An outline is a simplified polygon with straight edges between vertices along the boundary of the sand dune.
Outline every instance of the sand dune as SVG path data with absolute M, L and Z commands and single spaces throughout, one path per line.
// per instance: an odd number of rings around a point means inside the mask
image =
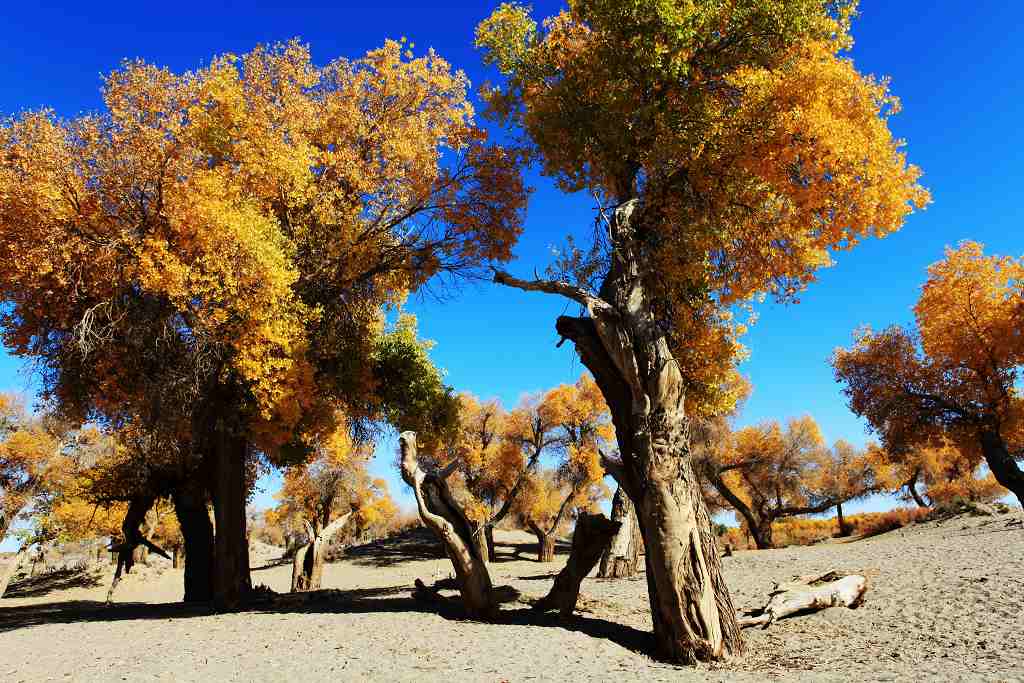
M 13 595 L 0 603 L 0 680 L 210 680 L 567 681 L 648 680 L 699 681 L 1022 680 L 1024 616 L 1024 531 L 1019 514 L 987 518 L 960 518 L 924 524 L 861 541 L 766 551 L 744 551 L 724 560 L 726 575 L 738 608 L 761 605 L 773 581 L 826 570 L 864 573 L 871 581 L 865 605 L 856 610 L 835 609 L 778 622 L 768 630 L 746 630 L 748 654 L 719 667 L 678 668 L 652 659 L 645 580 L 588 580 L 583 586 L 585 612 L 570 622 L 531 616 L 523 606 L 508 609 L 506 624 L 484 624 L 463 620 L 459 611 L 413 602 L 408 590 L 414 580 L 447 577 L 451 566 L 431 540 L 420 536 L 357 548 L 345 560 L 326 566 L 323 591 L 310 599 L 292 596 L 236 614 L 210 614 L 209 610 L 168 603 L 181 597 L 181 572 L 153 567 L 128 578 L 118 590 L 116 607 L 103 607 L 109 575 L 85 581 L 68 577 L 13 585 Z M 491 569 L 496 584 L 510 583 L 527 595 L 543 595 L 565 558 L 561 554 L 551 565 L 533 562 L 530 535 L 498 532 L 499 554 Z M 256 547 L 253 580 L 281 592 L 288 590 L 291 566 L 275 562 L 273 548 Z

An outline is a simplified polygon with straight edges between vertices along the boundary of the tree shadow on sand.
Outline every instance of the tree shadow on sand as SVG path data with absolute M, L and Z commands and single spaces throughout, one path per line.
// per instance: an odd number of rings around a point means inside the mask
M 330 614 L 415 613 L 437 615 L 447 620 L 465 622 L 470 621 L 462 606 L 455 600 L 442 603 L 426 603 L 412 598 L 408 584 L 388 587 L 345 590 L 324 590 L 301 593 L 261 596 L 237 612 L 251 614 Z M 133 603 L 116 603 L 110 606 L 100 601 L 79 600 L 47 603 L 5 608 L 0 601 L 0 633 L 47 624 L 159 620 L 205 617 L 216 613 L 208 604 L 167 603 L 163 604 Z M 613 642 L 631 651 L 651 656 L 655 646 L 652 635 L 629 626 L 594 617 L 577 615 L 564 619 L 550 613 L 539 613 L 527 607 L 515 607 L 501 610 L 495 622 L 477 622 L 484 626 L 500 627 L 511 625 L 566 629 Z
M 359 546 L 354 546 L 346 549 L 343 558 L 359 566 L 390 567 L 411 561 L 447 559 L 443 545 L 429 529 L 418 527 L 395 536 Z M 491 560 L 492 564 L 512 561 L 535 560 L 539 549 L 537 543 L 517 543 L 495 542 L 496 554 Z M 557 541 L 555 549 L 556 554 L 568 554 L 571 548 L 569 542 Z
M 5 594 L 5 598 L 32 598 L 44 596 L 52 592 L 76 588 L 89 588 L 99 586 L 102 582 L 99 574 L 93 570 L 84 568 L 54 570 L 34 577 L 24 578 L 16 582 L 12 582 Z

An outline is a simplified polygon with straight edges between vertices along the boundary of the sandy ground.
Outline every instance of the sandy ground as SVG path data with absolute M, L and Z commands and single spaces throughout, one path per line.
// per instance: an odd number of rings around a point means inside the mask
M 181 598 L 181 573 L 151 568 L 121 583 L 114 608 L 102 606 L 109 577 L 67 573 L 14 585 L 0 608 L 0 680 L 202 680 L 237 681 L 334 680 L 428 681 L 585 681 L 942 680 L 1024 681 L 1021 664 L 1024 659 L 1024 531 L 1019 514 L 992 518 L 962 518 L 924 524 L 869 539 L 771 551 L 743 551 L 723 561 L 737 607 L 759 607 L 774 580 L 829 570 L 864 573 L 871 581 L 864 605 L 855 611 L 838 608 L 778 622 L 768 630 L 745 630 L 748 654 L 721 667 L 677 667 L 652 659 L 645 580 L 588 580 L 583 587 L 587 611 L 567 623 L 531 616 L 523 605 L 507 610 L 507 624 L 485 624 L 462 620 L 459 611 L 415 602 L 408 595 L 414 578 L 445 578 L 451 569 L 434 544 L 419 537 L 359 548 L 346 560 L 326 566 L 323 591 L 310 599 L 289 597 L 241 613 L 220 614 L 168 602 Z M 534 547 L 526 534 L 498 533 L 499 556 L 491 566 L 495 584 L 512 584 L 528 596 L 543 595 L 565 557 L 544 565 L 531 560 Z M 291 566 L 275 563 L 273 548 L 255 548 L 253 580 L 281 592 L 288 590 Z

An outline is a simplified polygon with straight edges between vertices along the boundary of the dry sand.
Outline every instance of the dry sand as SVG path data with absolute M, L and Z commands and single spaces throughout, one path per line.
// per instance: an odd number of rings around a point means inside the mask
M 469 681 L 590 681 L 626 680 L 721 681 L 806 680 L 822 681 L 937 680 L 1024 681 L 1020 667 L 1024 657 L 1024 531 L 1019 514 L 989 518 L 961 518 L 922 524 L 869 539 L 770 551 L 744 551 L 722 561 L 737 607 L 759 607 L 774 581 L 829 570 L 864 573 L 870 582 L 865 604 L 855 611 L 838 608 L 778 622 L 768 630 L 745 630 L 748 654 L 720 667 L 677 667 L 652 659 L 645 580 L 587 580 L 583 587 L 585 612 L 568 623 L 531 616 L 524 606 L 511 607 L 506 624 L 485 624 L 462 620 L 458 611 L 415 602 L 408 596 L 412 580 L 448 577 L 450 565 L 422 535 L 355 549 L 350 558 L 326 566 L 323 591 L 310 599 L 289 597 L 237 614 L 210 614 L 209 610 L 166 603 L 181 598 L 181 572 L 151 568 L 124 580 L 112 608 L 102 606 L 110 571 L 95 583 L 67 573 L 13 585 L 13 594 L 0 603 L 0 680 L 157 680 L 276 681 L 292 680 Z M 565 557 L 544 565 L 531 560 L 533 548 L 528 535 L 498 532 L 499 556 L 491 566 L 495 584 L 511 584 L 527 595 L 543 595 Z M 281 592 L 288 590 L 291 566 L 274 563 L 274 548 L 255 547 L 253 580 Z

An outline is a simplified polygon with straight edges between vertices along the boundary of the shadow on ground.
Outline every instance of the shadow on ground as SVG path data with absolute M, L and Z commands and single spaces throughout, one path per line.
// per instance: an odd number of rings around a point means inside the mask
M 359 546 L 350 547 L 344 551 L 344 558 L 360 566 L 388 567 L 411 561 L 447 559 L 442 544 L 429 529 L 418 527 L 395 536 Z M 514 543 L 496 542 L 495 547 L 495 555 L 491 563 L 497 563 L 528 560 L 536 560 L 539 548 L 537 543 Z M 555 554 L 568 555 L 571 548 L 570 543 L 558 540 L 555 547 Z
M 52 571 L 35 577 L 25 578 L 11 584 L 5 594 L 5 598 L 34 598 L 44 596 L 52 592 L 75 588 L 90 588 L 100 585 L 101 581 L 97 573 L 89 569 L 64 569 Z
M 251 614 L 352 614 L 389 612 L 435 614 L 452 621 L 469 621 L 468 616 L 456 600 L 440 603 L 418 601 L 411 597 L 409 585 L 348 590 L 324 590 L 305 593 L 260 596 L 237 612 Z M 207 604 L 166 603 L 162 604 L 132 603 L 118 603 L 108 606 L 101 601 L 80 600 L 46 603 L 6 608 L 0 606 L 0 634 L 44 624 L 64 624 L 102 622 L 157 620 L 204 617 L 217 613 Z M 501 611 L 497 620 L 490 625 L 497 628 L 508 625 L 561 628 L 612 641 L 629 650 L 649 655 L 655 650 L 651 634 L 603 619 L 579 615 L 563 619 L 552 613 L 540 613 L 519 605 Z

